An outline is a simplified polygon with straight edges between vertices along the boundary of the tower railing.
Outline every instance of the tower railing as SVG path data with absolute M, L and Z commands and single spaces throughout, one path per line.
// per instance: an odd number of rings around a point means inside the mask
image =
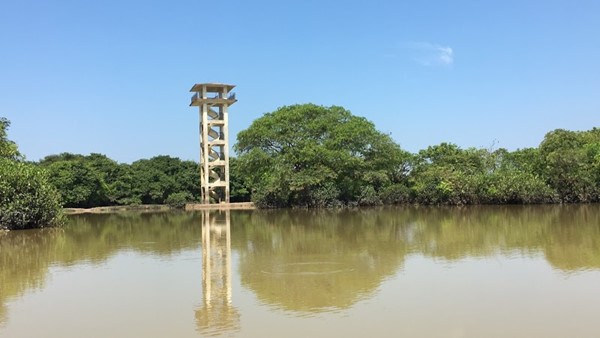
M 193 94 L 191 98 L 191 101 L 192 105 L 195 101 L 199 100 L 199 93 L 194 93 L 196 94 Z
M 194 94 L 193 94 L 191 98 L 191 102 L 192 104 L 197 101 L 201 99 L 200 93 L 198 92 Z M 217 93 L 213 95 L 215 96 L 207 97 L 207 99 L 222 99 L 224 98 L 223 94 L 219 93 Z M 236 96 L 235 92 L 232 92 L 228 94 L 227 100 L 236 100 Z

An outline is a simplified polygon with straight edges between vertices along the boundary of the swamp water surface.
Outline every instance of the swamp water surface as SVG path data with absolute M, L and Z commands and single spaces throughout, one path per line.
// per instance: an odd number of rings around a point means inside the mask
M 600 337 L 600 205 L 575 205 L 571 206 L 506 206 L 454 208 L 412 207 L 325 211 L 298 211 L 294 210 L 90 215 L 71 216 L 63 229 L 16 231 L 0 234 L 0 337 L 191 337 L 216 336 L 263 337 Z

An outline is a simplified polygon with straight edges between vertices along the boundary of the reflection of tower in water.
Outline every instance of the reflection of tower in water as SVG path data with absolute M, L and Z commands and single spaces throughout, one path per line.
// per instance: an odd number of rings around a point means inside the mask
M 203 303 L 200 309 L 196 310 L 196 320 L 199 331 L 206 334 L 218 334 L 239 329 L 239 313 L 232 303 L 231 270 L 231 252 L 230 211 L 211 211 L 205 210 L 202 215 L 202 281 Z

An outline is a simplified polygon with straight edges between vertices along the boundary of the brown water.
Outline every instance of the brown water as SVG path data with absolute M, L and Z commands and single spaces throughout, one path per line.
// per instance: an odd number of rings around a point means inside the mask
M 14 231 L 0 236 L 0 337 L 195 337 L 216 335 L 254 337 L 600 337 L 600 205 L 571 206 L 524 206 L 451 208 L 389 208 L 348 211 L 265 211 L 90 215 L 72 216 L 64 230 Z

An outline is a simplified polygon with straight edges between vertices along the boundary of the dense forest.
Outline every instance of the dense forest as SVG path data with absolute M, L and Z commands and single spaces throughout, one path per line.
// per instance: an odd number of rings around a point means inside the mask
M 199 186 L 199 167 L 197 163 L 192 161 L 185 161 L 169 156 L 157 156 L 150 159 L 142 159 L 129 164 L 117 162 L 101 154 L 91 154 L 86 156 L 77 154 L 64 153 L 47 156 L 36 164 L 45 169 L 51 182 L 60 190 L 64 207 L 79 207 L 86 208 L 98 206 L 119 205 L 162 204 L 170 204 L 181 208 L 185 202 L 198 200 L 200 191 Z
M 587 131 L 570 131 L 559 129 L 547 133 L 537 148 L 528 148 L 511 151 L 504 149 L 461 148 L 451 143 L 441 143 L 415 153 L 405 151 L 387 135 L 378 131 L 373 123 L 342 108 L 302 104 L 282 107 L 255 120 L 249 128 L 239 133 L 234 148 L 238 156 L 230 160 L 231 201 L 254 201 L 258 207 L 333 207 L 412 203 L 436 205 L 554 203 L 600 202 L 600 129 L 596 127 Z M 197 162 L 183 160 L 165 155 L 136 161 L 130 164 L 117 162 L 101 154 L 82 155 L 67 153 L 47 156 L 38 162 L 28 163 L 19 152 L 15 143 L 7 139 L 8 120 L 3 118 L 1 125 L 0 156 L 2 160 L 1 204 L 18 203 L 10 195 L 7 172 L 28 176 L 27 181 L 38 182 L 48 196 L 58 193 L 63 207 L 87 207 L 117 205 L 166 204 L 181 208 L 186 202 L 199 201 L 199 166 Z
M 235 173 L 236 187 L 243 187 L 250 192 L 253 200 L 259 207 L 325 207 L 341 205 L 372 205 L 405 203 L 461 205 L 465 204 L 556 203 L 600 202 L 600 128 L 580 132 L 557 129 L 546 134 L 539 147 L 522 149 L 511 152 L 505 149 L 463 149 L 451 143 L 434 145 L 413 154 L 403 150 L 387 135 L 377 131 L 373 123 L 340 107 L 324 107 L 307 104 L 283 107 L 254 121 L 249 128 L 239 133 L 235 149 L 238 154 L 237 167 Z

